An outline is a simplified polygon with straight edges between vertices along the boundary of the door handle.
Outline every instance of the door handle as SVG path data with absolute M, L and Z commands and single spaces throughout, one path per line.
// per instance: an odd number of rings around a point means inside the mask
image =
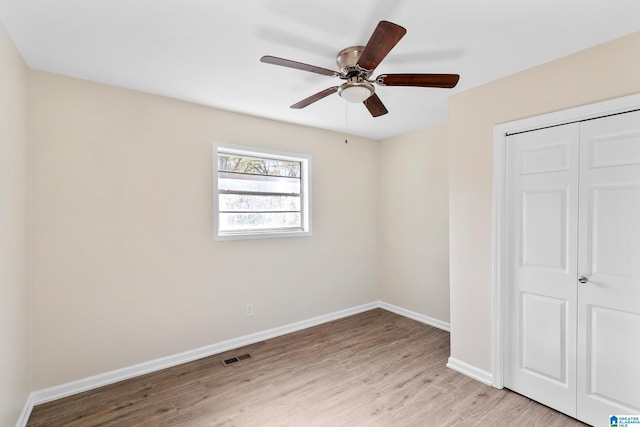
M 578 278 L 578 282 L 582 284 L 584 284 L 588 283 L 589 280 L 588 279 L 586 276 L 581 276 Z

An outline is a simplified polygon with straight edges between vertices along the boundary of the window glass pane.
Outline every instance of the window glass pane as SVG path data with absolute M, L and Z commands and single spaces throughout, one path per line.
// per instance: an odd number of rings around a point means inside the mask
M 244 175 L 235 173 L 228 173 L 220 172 L 218 176 L 218 184 L 219 190 L 242 191 L 265 192 L 274 193 L 299 194 L 301 182 L 300 178 L 295 178 L 272 176 Z
M 257 195 L 235 194 L 219 194 L 219 211 L 300 211 L 300 196 L 269 196 Z
M 220 223 L 220 230 L 223 231 L 261 230 L 278 229 L 301 228 L 301 214 L 299 213 L 219 213 Z
M 310 177 L 310 156 L 302 154 L 280 152 L 253 147 L 249 147 L 215 144 L 216 171 L 214 176 L 215 186 L 215 240 L 233 240 L 237 239 L 305 235 L 310 235 L 310 187 L 307 181 Z
M 221 171 L 235 172 L 239 173 L 269 176 L 300 177 L 301 167 L 300 162 L 244 156 L 228 154 L 219 154 L 218 159 L 218 170 Z

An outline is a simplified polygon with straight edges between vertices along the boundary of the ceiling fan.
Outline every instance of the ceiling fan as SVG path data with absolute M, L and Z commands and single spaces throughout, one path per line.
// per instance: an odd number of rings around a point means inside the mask
M 381 86 L 402 86 L 448 88 L 455 88 L 460 76 L 456 74 L 381 74 L 371 81 L 370 77 L 374 70 L 406 33 L 406 29 L 396 24 L 386 21 L 380 21 L 369 40 L 365 46 L 353 46 L 345 48 L 337 54 L 336 61 L 340 71 L 335 71 L 328 69 L 282 58 L 271 56 L 264 56 L 259 60 L 262 62 L 316 73 L 345 80 L 341 85 L 328 88 L 302 100 L 292 105 L 291 108 L 300 109 L 305 107 L 336 92 L 346 101 L 354 103 L 362 102 L 374 118 L 389 112 L 375 92 L 374 84 Z

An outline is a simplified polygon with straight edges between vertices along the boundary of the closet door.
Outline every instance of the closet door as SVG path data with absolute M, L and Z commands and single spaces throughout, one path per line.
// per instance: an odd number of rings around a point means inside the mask
M 506 387 L 572 416 L 576 416 L 576 347 L 578 193 L 579 123 L 566 125 L 508 136 L 507 144 L 505 239 L 506 319 L 505 331 L 506 335 L 504 381 Z
M 607 415 L 640 414 L 640 111 L 583 122 L 580 129 L 580 206 L 578 275 L 584 277 L 578 291 L 578 347 L 577 412 L 579 418 L 593 425 L 607 425 Z

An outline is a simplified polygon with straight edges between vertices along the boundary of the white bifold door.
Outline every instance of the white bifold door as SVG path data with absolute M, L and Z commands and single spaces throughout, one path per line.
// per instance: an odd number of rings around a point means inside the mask
M 504 386 L 592 425 L 608 425 L 609 415 L 640 415 L 640 111 L 622 114 L 507 136 L 506 154 L 505 271 L 506 295 L 505 359 Z

